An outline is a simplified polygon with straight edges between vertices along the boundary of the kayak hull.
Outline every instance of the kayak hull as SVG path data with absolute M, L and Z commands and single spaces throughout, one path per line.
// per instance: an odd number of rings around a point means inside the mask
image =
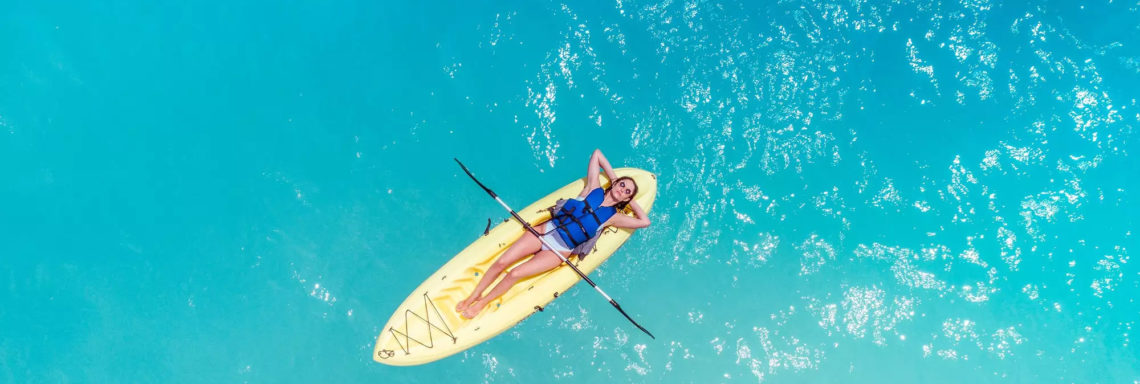
M 550 271 L 521 280 L 499 298 L 489 304 L 473 319 L 465 319 L 454 309 L 458 302 L 470 295 L 488 267 L 527 230 L 513 219 L 496 226 L 460 252 L 416 288 L 396 309 L 378 336 L 373 355 L 374 360 L 383 364 L 401 366 L 425 364 L 450 356 L 479 344 L 509 329 L 545 306 L 581 279 L 570 267 L 561 265 Z M 575 258 L 569 259 L 584 273 L 588 274 L 606 260 L 630 238 L 633 230 L 610 227 L 604 230 L 597 242 L 595 250 L 582 260 Z M 517 212 L 532 226 L 551 218 L 546 209 L 555 205 L 558 199 L 575 197 L 585 187 L 585 177 L 574 181 Z M 646 212 L 650 210 L 657 194 L 656 176 L 648 171 L 632 168 L 615 169 L 615 175 L 632 177 L 638 185 L 637 201 Z M 609 181 L 602 175 L 600 179 L 605 187 Z M 527 261 L 528 256 L 515 264 Z

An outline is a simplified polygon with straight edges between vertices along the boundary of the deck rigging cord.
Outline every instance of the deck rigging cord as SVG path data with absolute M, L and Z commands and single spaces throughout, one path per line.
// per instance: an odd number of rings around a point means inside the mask
M 433 329 L 438 330 L 451 339 L 453 343 L 458 339 L 448 326 L 438 308 L 425 291 L 423 296 L 424 300 L 424 316 L 409 309 L 405 311 L 404 331 L 400 331 L 393 327 L 389 329 L 396 342 L 406 355 L 410 353 L 411 343 L 414 342 L 428 348 L 433 348 L 434 344 Z M 411 337 L 409 316 L 417 318 L 428 326 L 428 340 L 426 343 L 421 340 Z M 378 352 L 378 357 L 385 359 L 391 357 L 395 352 L 386 349 Z M 428 311 L 429 308 L 433 310 L 443 326 L 442 328 L 431 321 L 431 312 Z M 400 336 L 404 336 L 404 342 L 400 342 Z

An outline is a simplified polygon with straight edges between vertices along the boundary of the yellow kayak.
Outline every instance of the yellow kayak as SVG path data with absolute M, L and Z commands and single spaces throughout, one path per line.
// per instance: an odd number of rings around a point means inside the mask
M 379 335 L 374 350 L 373 359 L 379 363 L 398 366 L 417 365 L 436 361 L 475 346 L 505 331 L 545 306 L 582 279 L 564 264 L 550 271 L 522 280 L 499 298 L 488 304 L 482 312 L 473 319 L 468 320 L 455 311 L 456 304 L 472 292 L 485 270 L 527 230 L 513 219 L 499 224 L 468 246 L 423 282 L 396 309 Z M 632 230 L 607 227 L 597 241 L 595 250 L 582 260 L 575 258 L 570 259 L 582 272 L 589 274 L 612 255 L 632 234 Z M 585 187 L 585 177 L 571 183 L 517 212 L 532 226 L 551 218 L 547 208 L 555 205 L 558 199 L 575 197 Z M 653 205 L 657 192 L 656 176 L 648 171 L 634 168 L 614 169 L 615 175 L 632 177 L 638 186 L 637 203 L 648 213 Z M 603 174 L 598 177 L 604 188 L 609 181 Z

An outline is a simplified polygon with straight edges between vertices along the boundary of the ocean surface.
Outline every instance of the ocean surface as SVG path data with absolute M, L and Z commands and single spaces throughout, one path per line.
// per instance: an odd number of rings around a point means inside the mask
M 44 1 L 4 1 L 0 12 L 0 383 L 27 383 L 1120 383 L 1140 383 L 1140 274 L 1137 237 L 1140 104 L 1140 5 L 1139 1 L 603 1 L 599 2 L 471 1 Z M 459 157 L 509 204 L 520 208 L 584 174 L 590 154 L 599 147 L 615 166 L 639 167 L 658 173 L 661 188 L 647 227 L 596 272 L 594 279 L 658 339 L 643 336 L 584 283 L 503 335 L 450 358 L 414 368 L 373 363 L 372 344 L 394 309 L 420 282 L 481 234 L 487 221 L 508 217 L 451 160 Z

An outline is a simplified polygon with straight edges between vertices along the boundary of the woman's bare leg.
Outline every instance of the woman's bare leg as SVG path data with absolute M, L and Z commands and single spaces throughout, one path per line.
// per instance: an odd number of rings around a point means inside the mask
M 468 297 L 457 304 L 456 311 L 461 312 L 467 309 L 470 304 L 480 298 L 482 294 L 493 281 L 508 267 L 524 257 L 531 255 L 540 250 L 541 244 L 540 240 L 529 232 L 526 232 L 517 240 L 484 272 L 483 276 L 476 287 Z
M 562 261 L 553 251 L 545 250 L 535 253 L 535 256 L 509 271 L 499 284 L 494 287 L 487 295 L 473 302 L 461 315 L 469 319 L 473 318 L 491 301 L 499 297 L 515 285 L 518 281 L 550 270 L 560 265 Z

